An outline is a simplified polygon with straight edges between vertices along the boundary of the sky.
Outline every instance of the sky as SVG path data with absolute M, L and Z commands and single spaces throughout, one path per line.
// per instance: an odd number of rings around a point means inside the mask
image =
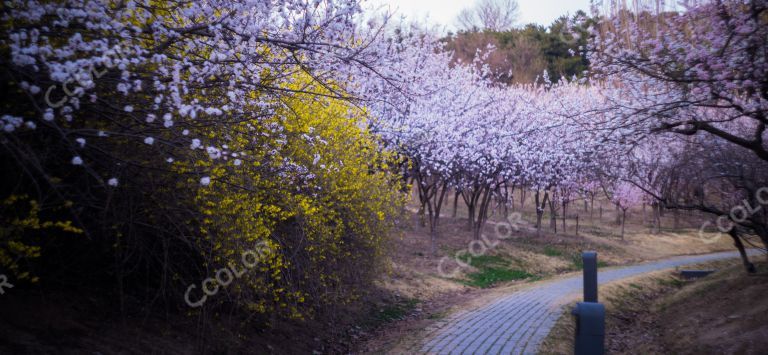
M 471 0 L 368 0 L 368 6 L 387 6 L 412 20 L 422 20 L 427 19 L 430 24 L 434 25 L 438 24 L 445 25 L 447 30 L 456 30 L 456 17 L 463 8 L 469 7 L 475 2 Z M 589 13 L 589 0 L 518 0 L 519 8 L 518 25 L 530 23 L 535 23 L 547 26 L 562 15 L 575 13 L 579 9 Z

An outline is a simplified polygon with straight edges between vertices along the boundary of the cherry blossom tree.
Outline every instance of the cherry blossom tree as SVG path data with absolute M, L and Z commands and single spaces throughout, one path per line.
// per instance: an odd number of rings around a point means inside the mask
M 609 195 L 612 201 L 618 208 L 621 212 L 621 238 L 624 240 L 626 219 L 627 211 L 632 207 L 639 205 L 643 200 L 645 193 L 635 185 L 624 181 L 619 181 L 614 184 L 611 189 Z
M 680 12 L 665 11 L 663 8 L 650 9 L 641 5 L 637 9 L 617 8 L 610 17 L 604 17 L 603 27 L 594 29 L 589 58 L 593 65 L 594 81 L 601 83 L 607 105 L 596 108 L 604 117 L 601 123 L 606 139 L 622 142 L 628 150 L 643 142 L 656 142 L 659 145 L 669 141 L 669 137 L 678 137 L 685 148 L 670 155 L 653 150 L 660 155 L 668 155 L 657 174 L 646 175 L 641 186 L 667 208 L 696 210 L 715 215 L 728 215 L 728 208 L 715 207 L 714 201 L 694 197 L 707 196 L 713 191 L 688 185 L 691 177 L 681 177 L 681 170 L 667 169 L 664 167 L 674 166 L 681 169 L 684 163 L 692 166 L 685 169 L 708 173 L 707 184 L 700 180 L 698 174 L 694 180 L 706 185 L 731 186 L 726 189 L 731 196 L 720 201 L 732 201 L 732 197 L 751 199 L 762 184 L 758 174 L 744 180 L 744 175 L 731 175 L 728 172 L 731 162 L 748 160 L 744 154 L 756 157 L 750 162 L 756 170 L 762 170 L 768 164 L 768 144 L 766 130 L 768 113 L 768 5 L 763 1 L 693 1 Z M 768 246 L 764 216 L 755 213 L 750 221 L 734 224 L 752 231 Z M 701 150 L 702 144 L 718 151 Z
M 612 101 L 610 119 L 625 118 L 623 122 L 613 121 L 605 122 L 615 129 L 622 127 L 632 128 L 624 133 L 642 132 L 646 134 L 660 132 L 693 135 L 700 132 L 741 146 L 764 160 L 768 160 L 768 149 L 765 143 L 765 127 L 768 108 L 768 64 L 765 39 L 768 33 L 765 14 L 768 9 L 764 1 L 706 1 L 693 3 L 683 11 L 673 13 L 633 12 L 622 9 L 612 19 L 606 19 L 603 28 L 594 30 L 595 39 L 590 46 L 594 73 L 613 87 L 607 91 Z

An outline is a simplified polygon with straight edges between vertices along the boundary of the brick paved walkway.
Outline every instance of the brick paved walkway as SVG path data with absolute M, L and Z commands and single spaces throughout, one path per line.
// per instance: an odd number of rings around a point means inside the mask
M 533 354 L 562 313 L 566 304 L 575 299 L 582 291 L 582 276 L 580 275 L 543 284 L 535 287 L 514 292 L 479 308 L 455 314 L 440 322 L 426 332 L 425 342 L 411 349 L 415 352 L 434 354 Z M 607 269 L 599 272 L 598 279 L 600 284 L 663 269 L 721 259 L 739 257 L 736 251 L 696 256 L 678 257 L 661 261 L 619 268 Z

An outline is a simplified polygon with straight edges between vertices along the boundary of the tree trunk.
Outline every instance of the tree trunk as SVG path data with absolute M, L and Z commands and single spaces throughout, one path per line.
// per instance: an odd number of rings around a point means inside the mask
M 425 207 L 424 203 L 423 205 L 422 203 L 421 206 L 418 211 L 417 214 L 419 225 L 422 227 L 426 227 Z
M 599 207 L 599 220 L 602 221 L 603 215 L 603 211 L 602 202 L 601 200 Z
M 467 226 L 470 231 L 474 228 L 475 208 L 474 204 L 470 204 L 468 207 L 468 214 L 467 219 L 468 223 Z
M 563 199 L 562 206 L 562 232 L 563 234 L 567 234 L 566 224 L 566 220 L 567 216 L 566 217 L 567 211 L 567 202 L 564 200 Z
M 536 215 L 537 219 L 536 224 L 537 234 L 540 229 L 541 225 L 541 215 L 539 207 L 540 201 L 539 195 L 539 191 L 537 190 L 535 194 L 535 199 Z
M 457 189 L 454 194 L 453 210 L 452 214 L 452 218 L 454 218 L 455 219 L 457 215 L 457 208 L 459 195 L 460 193 L 458 189 Z
M 548 192 L 544 193 L 543 199 L 540 199 L 540 192 L 538 189 L 535 194 L 536 212 L 536 220 L 537 236 L 539 235 L 542 227 L 542 222 L 544 210 L 546 206 L 548 199 Z
M 766 252 L 765 255 L 767 260 L 768 258 L 768 229 L 763 225 L 756 225 L 754 229 L 756 233 L 759 237 L 763 243 Z
M 579 236 L 579 216 L 577 213 L 576 218 L 576 232 L 575 230 L 576 236 Z
M 427 203 L 427 207 L 429 214 L 430 241 L 430 253 L 433 257 L 437 255 L 437 229 L 434 218 L 433 219 L 434 213 L 431 203 Z
M 479 240 L 482 233 L 483 226 L 484 226 L 491 199 L 491 187 L 486 187 L 481 190 L 481 197 L 480 202 L 479 209 L 477 213 L 477 220 L 475 223 L 474 239 Z
M 470 224 L 472 229 L 476 226 L 476 222 L 479 218 L 478 203 L 482 194 L 482 190 L 478 185 L 473 189 L 472 202 L 472 211 Z
M 468 210 L 467 223 L 467 227 L 469 231 L 472 231 L 474 226 L 475 210 L 475 196 L 476 194 L 475 189 L 470 190 L 465 190 L 461 192 L 462 197 L 466 205 Z
M 626 213 L 627 209 L 623 209 L 622 211 L 621 230 L 621 239 L 624 240 L 625 233 L 625 229 Z
M 734 240 L 734 244 L 739 252 L 745 268 L 748 273 L 756 273 L 756 269 L 754 265 L 750 262 L 747 254 L 738 232 L 737 228 L 732 228 L 729 232 L 729 234 L 732 238 Z
M 520 206 L 520 210 L 523 211 L 526 198 L 526 193 L 525 186 L 521 186 L 520 190 L 521 190 Z M 538 206 L 538 202 L 537 200 L 537 204 Z M 538 195 L 538 190 L 537 193 Z
M 435 217 L 435 226 L 439 226 L 440 216 L 444 200 L 447 190 L 447 183 L 443 182 L 441 190 L 439 193 L 438 201 L 434 204 L 436 205 L 434 219 Z
M 553 197 L 549 204 L 550 208 L 550 228 L 556 235 L 557 233 L 557 219 L 556 206 L 556 202 Z

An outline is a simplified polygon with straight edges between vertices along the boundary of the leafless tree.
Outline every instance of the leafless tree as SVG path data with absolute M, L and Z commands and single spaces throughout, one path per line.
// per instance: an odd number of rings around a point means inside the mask
M 490 33 L 473 32 L 459 33 L 446 42 L 446 49 L 453 52 L 453 63 L 462 63 L 466 64 L 475 62 L 476 57 L 482 53 L 485 59 L 476 65 L 488 65 L 496 82 L 508 84 L 517 83 L 533 83 L 547 67 L 547 62 L 543 55 L 539 43 L 527 37 L 519 35 L 514 37 L 512 46 L 503 48 L 497 37 Z M 489 45 L 495 47 L 492 52 L 486 53 Z
M 744 251 L 745 246 L 768 252 L 768 213 L 765 194 L 768 184 L 768 164 L 757 156 L 750 154 L 748 150 L 736 144 L 722 140 L 715 140 L 703 135 L 684 137 L 684 148 L 668 162 L 654 161 L 648 162 L 652 167 L 633 164 L 632 171 L 647 172 L 652 170 L 654 177 L 649 180 L 639 176 L 632 181 L 658 200 L 661 205 L 668 209 L 682 211 L 697 211 L 709 216 L 709 221 L 701 227 L 700 231 L 718 231 L 729 234 L 737 248 L 741 252 L 745 267 L 749 271 L 753 269 Z M 656 193 L 650 187 L 651 183 L 656 186 Z
M 467 8 L 461 11 L 457 17 L 457 21 L 460 28 L 466 30 L 481 30 L 502 31 L 510 29 L 516 22 L 519 12 L 519 7 L 516 0 L 478 0 L 473 7 Z

